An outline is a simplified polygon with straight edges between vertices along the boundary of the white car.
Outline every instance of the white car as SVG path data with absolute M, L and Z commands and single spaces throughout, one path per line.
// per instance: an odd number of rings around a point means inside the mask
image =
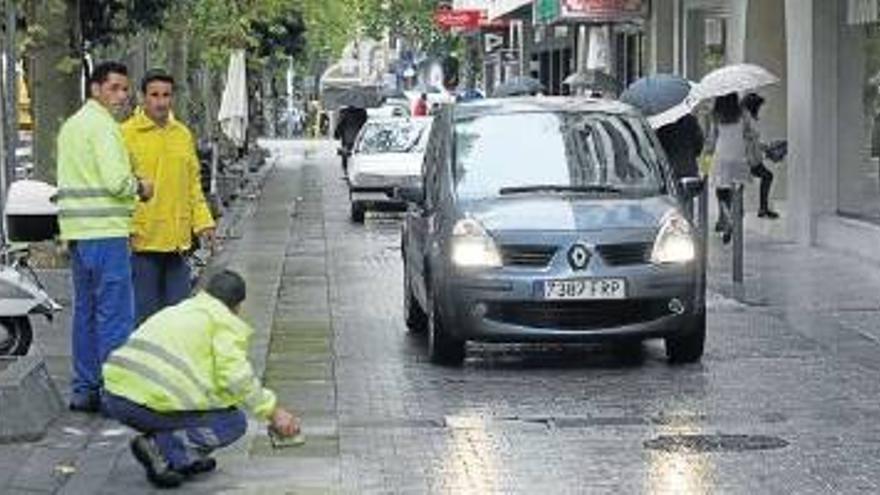
M 351 219 L 358 223 L 363 222 L 365 213 L 369 209 L 405 209 L 406 203 L 395 198 L 394 191 L 400 187 L 411 187 L 421 184 L 423 156 L 432 124 L 433 117 L 415 117 L 413 118 L 391 118 L 368 120 L 361 130 L 355 143 L 350 161 L 348 174 L 351 209 Z

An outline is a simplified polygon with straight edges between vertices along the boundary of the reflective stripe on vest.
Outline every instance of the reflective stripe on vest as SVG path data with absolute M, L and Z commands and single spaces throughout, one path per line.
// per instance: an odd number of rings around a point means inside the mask
M 116 355 L 111 355 L 107 362 L 122 369 L 136 374 L 149 381 L 163 388 L 172 395 L 183 405 L 186 410 L 197 410 L 198 406 L 195 400 L 173 382 L 147 366 L 125 357 Z
M 132 212 L 132 208 L 124 207 L 86 208 L 71 208 L 61 207 L 58 214 L 59 218 L 97 218 L 120 217 L 129 217 Z
M 207 397 L 210 402 L 218 402 L 210 387 L 206 385 L 200 380 L 187 363 L 178 357 L 172 354 L 165 349 L 151 342 L 134 338 L 128 341 L 126 347 L 140 351 L 162 361 L 185 376 Z
M 69 199 L 96 198 L 114 198 L 115 196 L 111 191 L 105 188 L 63 188 L 58 191 L 56 197 L 58 200 Z

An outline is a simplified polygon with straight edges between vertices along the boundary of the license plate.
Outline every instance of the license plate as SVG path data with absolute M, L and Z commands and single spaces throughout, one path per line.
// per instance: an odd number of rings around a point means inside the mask
M 618 278 L 593 278 L 589 279 L 559 280 L 544 281 L 544 300 L 586 300 L 609 299 L 622 299 L 626 298 L 625 280 Z

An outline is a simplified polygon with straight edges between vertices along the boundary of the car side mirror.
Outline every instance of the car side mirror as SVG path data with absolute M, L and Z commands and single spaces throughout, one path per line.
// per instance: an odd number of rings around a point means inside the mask
M 684 177 L 679 180 L 680 188 L 688 199 L 694 198 L 701 194 L 705 186 L 705 182 L 702 178 L 696 177 Z
M 423 187 L 413 186 L 396 187 L 393 193 L 394 197 L 407 203 L 419 206 L 423 206 L 424 202 L 424 192 L 422 188 Z

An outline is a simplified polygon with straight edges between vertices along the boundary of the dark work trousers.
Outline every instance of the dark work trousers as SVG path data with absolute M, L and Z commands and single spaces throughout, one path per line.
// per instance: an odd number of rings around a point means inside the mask
M 217 449 L 231 444 L 243 436 L 247 428 L 246 416 L 240 409 L 232 408 L 218 410 L 162 413 L 153 410 L 113 394 L 105 393 L 103 397 L 103 407 L 114 419 L 152 438 L 156 443 L 171 468 L 178 471 L 189 466 L 194 462 L 205 458 Z
M 132 257 L 132 267 L 134 286 L 136 317 L 136 321 L 138 325 L 162 308 L 176 304 L 187 298 L 191 292 L 190 268 L 184 256 L 178 253 L 135 252 Z
M 751 175 L 760 179 L 759 204 L 759 211 L 764 212 L 769 210 L 769 195 L 774 176 L 774 174 L 762 163 L 750 167 Z
M 108 355 L 127 340 L 134 328 L 134 311 L 129 244 L 128 237 L 117 238 L 78 240 L 70 241 L 70 250 L 74 291 L 72 346 L 73 368 L 71 404 L 83 406 L 92 403 L 97 403 L 103 382 L 101 368 Z

